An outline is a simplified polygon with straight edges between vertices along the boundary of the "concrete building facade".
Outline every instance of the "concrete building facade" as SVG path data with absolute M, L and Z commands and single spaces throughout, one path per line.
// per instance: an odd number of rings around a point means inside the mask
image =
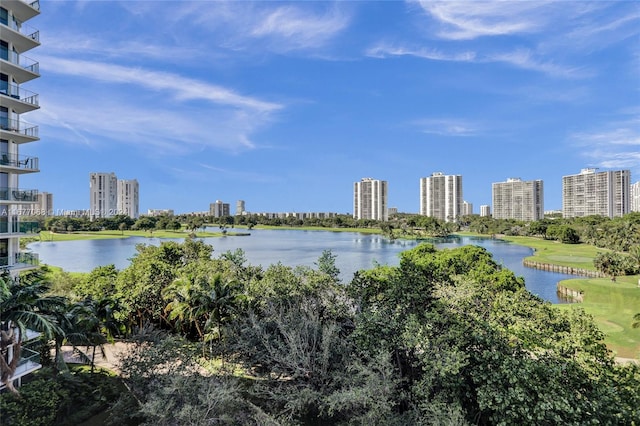
M 388 185 L 387 181 L 379 180 L 371 178 L 362 178 L 360 182 L 354 182 L 353 213 L 354 219 L 368 219 L 384 221 L 388 221 Z
M 622 216 L 630 212 L 631 202 L 631 177 L 630 170 L 622 170 L 598 172 L 593 168 L 587 168 L 574 175 L 562 176 L 562 214 L 564 218 L 580 217 L 592 215 L 599 215 L 612 218 Z
M 21 221 L 21 212 L 32 210 L 37 199 L 38 190 L 24 188 L 20 181 L 22 176 L 39 172 L 39 158 L 20 154 L 21 145 L 38 141 L 38 127 L 24 120 L 25 115 L 39 108 L 39 95 L 27 89 L 28 83 L 40 76 L 38 63 L 28 58 L 25 54 L 40 45 L 39 31 L 25 23 L 40 14 L 39 3 L 16 1 L 2 1 L 0 5 L 0 269 L 9 269 L 10 275 L 15 276 L 22 270 L 34 268 L 37 264 L 37 255 L 20 251 L 20 238 L 39 231 L 34 224 Z
M 50 216 L 54 215 L 53 194 L 48 192 L 39 192 L 37 196 L 37 202 L 35 206 L 36 213 L 37 215 Z
M 530 222 L 539 220 L 544 217 L 544 203 L 543 180 L 538 180 L 524 181 L 519 178 L 509 178 L 506 182 L 492 183 L 492 204 L 493 218 L 500 219 L 512 219 Z
M 230 207 L 229 203 L 224 203 L 220 200 L 216 200 L 215 203 L 211 203 L 209 211 L 210 216 L 218 218 L 219 217 L 230 216 Z
M 29 235 L 37 235 L 39 228 L 38 222 L 21 221 L 22 213 L 34 211 L 38 190 L 21 187 L 21 176 L 39 172 L 39 158 L 32 156 L 20 155 L 21 145 L 38 141 L 38 127 L 24 120 L 24 115 L 39 108 L 39 95 L 27 89 L 27 83 L 39 77 L 39 64 L 23 54 L 40 45 L 39 31 L 25 23 L 40 14 L 39 3 L 23 1 L 0 1 L 0 269 L 15 279 L 23 271 L 37 267 L 38 263 L 37 255 L 20 251 L 20 238 Z M 19 386 L 23 377 L 40 368 L 38 352 L 29 347 L 29 342 L 37 339 L 39 333 L 21 328 L 18 323 L 4 318 L 0 311 L 0 330 L 2 337 L 0 356 L 7 370 L 3 369 L 3 379 L 0 388 Z
M 631 211 L 634 212 L 640 212 L 640 181 L 637 182 L 631 185 L 630 189 L 631 197 Z
M 117 214 L 124 214 L 136 220 L 139 216 L 139 185 L 137 179 L 131 180 L 117 180 Z
M 237 200 L 236 205 L 236 210 L 235 215 L 242 215 L 246 214 L 245 201 L 243 200 Z
M 117 212 L 118 207 L 117 202 L 117 198 L 118 180 L 115 173 L 105 173 L 95 172 L 90 174 L 90 219 L 93 220 L 99 218 L 106 218 L 114 216 Z
M 482 217 L 486 217 L 491 216 L 491 209 L 490 205 L 481 205 L 480 208 L 480 216 Z
M 462 175 L 446 175 L 441 172 L 435 172 L 430 177 L 420 178 L 420 214 L 450 222 L 456 221 L 462 214 L 463 199 L 462 186 Z
M 462 208 L 462 215 L 472 215 L 473 213 L 473 204 L 466 201 L 463 201 Z

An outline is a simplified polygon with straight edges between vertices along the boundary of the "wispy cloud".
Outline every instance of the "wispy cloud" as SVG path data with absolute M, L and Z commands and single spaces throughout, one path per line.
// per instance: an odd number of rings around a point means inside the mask
M 184 6 L 167 16 L 167 20 L 172 20 L 178 25 L 182 25 L 186 22 L 209 34 L 214 34 L 220 46 L 235 51 L 252 51 L 284 53 L 294 51 L 315 50 L 325 46 L 350 25 L 351 18 L 344 4 L 324 2 L 314 3 L 310 2 L 286 4 L 271 2 L 194 2 Z
M 366 50 L 365 55 L 370 57 L 379 58 L 385 58 L 391 56 L 412 56 L 431 60 L 442 61 L 471 62 L 475 60 L 476 54 L 473 52 L 468 51 L 459 53 L 446 53 L 438 49 L 416 48 L 415 49 L 399 46 L 394 46 L 382 43 Z
M 268 112 L 280 109 L 282 105 L 276 103 L 268 102 L 238 94 L 231 90 L 205 82 L 183 77 L 177 74 L 96 62 L 81 60 L 72 60 L 53 57 L 47 57 L 42 60 L 48 72 L 73 76 L 83 77 L 89 79 L 124 84 L 132 84 L 156 91 L 162 91 L 172 98 L 178 100 L 204 100 L 219 104 L 242 108 L 249 108 L 259 111 Z
M 452 40 L 468 40 L 484 36 L 492 36 L 516 34 L 539 31 L 544 25 L 539 12 L 542 6 L 549 3 L 543 2 L 513 1 L 473 2 L 436 2 L 428 0 L 422 0 L 418 2 L 422 10 L 442 25 L 442 29 L 436 32 L 437 37 Z
M 287 50 L 313 48 L 321 46 L 345 29 L 349 22 L 348 17 L 335 8 L 320 15 L 312 14 L 299 8 L 291 6 L 277 8 L 265 14 L 256 22 L 250 33 L 252 37 L 273 37 L 280 49 Z
M 583 156 L 591 161 L 593 165 L 606 168 L 629 168 L 633 170 L 634 174 L 640 172 L 640 119 L 633 119 L 628 121 L 606 126 L 606 128 L 600 131 L 576 133 L 570 136 L 573 143 L 581 149 Z
M 475 123 L 460 119 L 446 118 L 427 118 L 413 121 L 411 124 L 419 129 L 423 133 L 440 135 L 445 136 L 464 137 L 476 135 L 480 132 L 480 127 Z
M 480 60 L 480 62 L 502 62 L 522 69 L 541 72 L 550 76 L 566 78 L 583 78 L 592 76 L 594 72 L 582 67 L 574 67 L 558 64 L 551 61 L 544 61 L 539 59 L 531 50 L 525 49 L 520 49 L 514 51 L 502 53 L 492 54 Z

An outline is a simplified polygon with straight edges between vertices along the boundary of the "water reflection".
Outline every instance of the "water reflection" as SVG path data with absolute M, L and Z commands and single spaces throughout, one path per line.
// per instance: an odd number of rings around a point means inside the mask
M 440 249 L 458 247 L 471 244 L 483 247 L 492 253 L 496 262 L 512 270 L 517 275 L 524 277 L 528 290 L 553 303 L 560 303 L 556 290 L 556 282 L 573 276 L 564 274 L 525 268 L 522 264 L 522 259 L 532 254 L 532 249 L 512 244 L 505 241 L 488 238 L 458 236 L 417 241 L 399 240 L 390 241 L 378 235 L 340 232 L 281 230 L 251 230 L 250 236 L 207 238 L 203 240 L 214 247 L 214 256 L 242 248 L 249 263 L 266 267 L 279 262 L 291 266 L 303 265 L 313 267 L 324 250 L 331 250 L 336 257 L 336 266 L 340 269 L 342 281 L 348 282 L 356 271 L 371 268 L 377 264 L 395 266 L 399 264 L 399 253 L 424 242 L 430 242 Z M 138 244 L 158 245 L 167 239 L 131 237 L 124 239 L 114 239 L 31 243 L 28 248 L 39 254 L 42 263 L 58 266 L 69 272 L 89 272 L 98 266 L 113 264 L 120 270 L 128 266 Z M 183 239 L 171 239 L 178 242 Z

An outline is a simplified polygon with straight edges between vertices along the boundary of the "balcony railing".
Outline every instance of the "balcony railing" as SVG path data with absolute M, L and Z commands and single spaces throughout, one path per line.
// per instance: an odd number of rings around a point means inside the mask
M 23 0 L 23 2 L 27 4 L 34 9 L 40 11 L 40 4 L 39 0 L 31 1 L 33 0 Z
M 17 32 L 39 43 L 39 30 L 36 29 L 26 24 L 21 23 L 14 21 L 16 20 L 8 19 L 7 26 Z
M 19 121 L 14 119 L 0 118 L 0 129 L 2 130 L 19 133 L 25 136 L 29 137 L 38 138 L 38 126 L 28 123 Z
M 28 190 L 20 189 L 16 188 L 0 187 L 0 201 L 30 202 L 36 202 L 37 198 L 38 190 Z
M 39 222 L 20 222 L 14 221 L 12 222 L 0 222 L 0 234 L 26 233 L 39 233 L 41 230 Z
M 40 359 L 40 354 L 34 350 L 22 347 L 21 352 L 21 356 L 15 371 L 12 377 L 17 378 L 22 376 L 37 369 L 41 368 Z
M 35 93 L 28 90 L 22 88 L 18 85 L 13 83 L 6 83 L 0 87 L 0 94 L 6 95 L 23 102 L 28 103 L 35 106 L 39 106 L 39 95 Z
M 10 51 L 3 49 L 0 54 L 0 59 L 7 61 L 16 65 L 26 70 L 35 74 L 39 74 L 39 63 L 29 58 L 12 51 Z
M 0 154 L 0 166 L 6 166 L 18 168 L 26 170 L 38 170 L 39 162 L 38 157 L 34 157 L 21 155 L 11 154 Z
M 25 252 L 20 252 L 14 254 L 13 258 L 9 257 L 0 257 L 0 267 L 9 267 L 17 264 L 22 265 L 32 265 L 37 266 L 39 263 L 39 259 L 37 253 Z M 11 264 L 8 261 L 13 260 Z

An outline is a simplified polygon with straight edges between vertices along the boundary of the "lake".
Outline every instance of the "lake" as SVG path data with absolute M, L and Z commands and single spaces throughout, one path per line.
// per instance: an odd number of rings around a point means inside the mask
M 299 230 L 254 230 L 250 231 L 251 236 L 235 236 L 204 238 L 204 242 L 213 246 L 214 256 L 240 248 L 244 251 L 248 263 L 265 267 L 279 262 L 289 266 L 305 265 L 313 267 L 324 250 L 331 250 L 336 257 L 336 266 L 340 269 L 342 281 L 348 282 L 356 271 L 371 268 L 376 264 L 395 266 L 399 264 L 399 253 L 416 246 L 419 242 L 408 240 L 390 241 L 379 235 L 364 234 L 352 232 L 309 231 Z M 58 266 L 69 272 L 89 272 L 98 266 L 113 264 L 119 269 L 126 269 L 135 253 L 136 244 L 158 245 L 171 239 L 131 237 L 123 239 L 84 240 L 55 242 L 38 242 L 29 244 L 28 248 L 39 255 L 41 263 Z M 434 245 L 439 248 L 453 248 L 471 244 L 483 247 L 492 253 L 496 261 L 525 279 L 527 290 L 553 303 L 561 303 L 556 292 L 556 282 L 576 276 L 525 268 L 522 264 L 522 259 L 533 254 L 532 249 L 496 239 L 464 236 L 440 240 Z M 218 228 L 210 228 L 214 233 Z

